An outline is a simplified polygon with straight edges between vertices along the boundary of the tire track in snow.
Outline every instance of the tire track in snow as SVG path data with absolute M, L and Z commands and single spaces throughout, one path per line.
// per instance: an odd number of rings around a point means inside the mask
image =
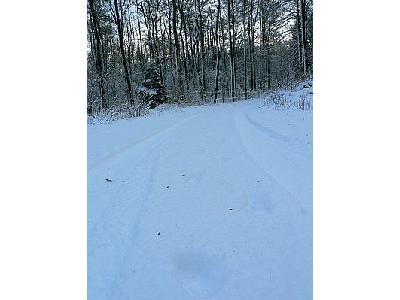
M 103 164 L 112 159 L 123 153 L 127 152 L 137 146 L 141 145 L 146 142 L 156 141 L 155 145 L 153 145 L 152 150 L 144 155 L 145 156 L 141 155 L 139 160 L 136 156 L 133 164 L 132 162 L 126 167 L 133 170 L 139 166 L 144 162 L 151 162 L 150 168 L 153 169 L 154 163 L 154 159 L 147 159 L 153 154 L 151 153 L 156 153 L 158 158 L 162 145 L 167 141 L 165 134 L 174 131 L 187 122 L 197 117 L 201 114 L 197 114 L 192 116 L 180 121 L 173 125 L 163 129 L 144 138 L 140 140 L 125 146 L 118 151 L 115 151 L 100 161 L 97 162 L 95 166 L 92 166 L 92 171 Z M 89 223 L 89 228 L 88 228 L 90 232 L 97 232 L 97 227 L 104 223 L 106 216 L 110 216 L 110 211 L 118 209 L 112 201 L 101 211 L 103 211 L 91 227 Z M 134 183 L 130 180 L 124 180 L 123 182 Z M 121 189 L 116 189 L 116 192 L 121 192 Z M 103 178 L 103 175 L 101 174 L 98 179 Z M 144 178 L 140 178 L 142 183 L 143 179 Z M 96 176 L 92 175 L 92 179 Z M 136 185 L 138 181 L 134 181 Z M 144 169 L 148 169 L 148 166 Z
M 247 127 L 246 121 L 241 112 L 236 111 L 231 115 L 234 119 L 234 127 L 239 140 L 238 146 L 242 148 L 244 155 L 265 175 L 267 192 L 258 194 L 249 203 L 255 214 L 263 213 L 267 213 L 271 222 L 269 223 L 270 229 L 273 233 L 268 249 L 272 253 L 276 253 L 274 259 L 278 263 L 273 263 L 268 271 L 274 276 L 281 277 L 277 280 L 287 280 L 289 274 L 296 274 L 300 280 L 302 277 L 302 272 L 300 272 L 292 266 L 285 265 L 286 258 L 284 253 L 290 249 L 295 249 L 302 253 L 312 253 L 312 246 L 306 241 L 312 241 L 312 206 L 310 211 L 307 204 L 303 203 L 305 195 L 302 193 L 298 194 L 291 184 L 286 186 L 286 182 L 279 175 L 275 176 L 276 169 L 272 168 L 270 172 L 267 168 L 268 164 L 264 164 L 260 156 L 264 152 L 254 151 L 258 144 L 253 145 L 251 138 L 258 138 L 251 136 L 252 125 L 244 130 L 241 130 L 240 126 Z M 291 258 L 295 265 L 301 265 L 306 270 L 312 263 L 304 264 L 304 258 L 311 259 L 307 254 L 306 258 L 302 255 L 292 254 Z M 249 135 L 247 140 L 245 135 L 247 132 Z M 273 151 L 279 149 L 274 146 Z M 294 299 L 293 295 L 287 298 Z M 280 156 L 280 151 L 275 154 Z M 269 159 L 275 159 L 274 155 Z M 269 146 L 264 144 L 259 144 L 265 146 Z
M 255 166 L 262 171 L 263 174 L 277 185 L 282 189 L 288 193 L 291 194 L 290 192 L 286 190 L 286 188 L 279 183 L 268 171 L 266 171 L 264 167 L 260 166 L 259 162 L 253 158 L 253 155 L 249 152 L 249 148 L 247 144 L 244 140 L 240 131 L 239 127 L 241 126 L 237 123 L 239 123 L 237 119 L 237 112 L 233 112 L 232 116 L 235 130 L 236 134 L 239 138 L 240 144 L 242 147 L 244 151 L 243 152 Z
M 129 222 L 129 217 L 126 223 L 130 225 L 129 235 L 126 236 L 127 240 L 126 244 L 122 249 L 117 269 L 120 275 L 119 280 L 115 280 L 112 285 L 113 286 L 110 290 L 111 292 L 108 299 L 122 299 L 119 295 L 121 288 L 124 284 L 127 279 L 129 279 L 131 271 L 131 256 L 134 252 L 133 250 L 137 242 L 141 222 L 152 203 L 149 200 L 149 196 L 152 190 L 154 179 L 154 175 L 157 171 L 159 163 L 161 147 L 163 143 L 161 143 L 157 148 L 152 150 L 153 156 L 148 177 L 146 181 L 146 186 L 140 206 L 136 214 L 136 217 L 133 222 Z
M 136 141 L 135 141 L 124 146 L 119 149 L 112 152 L 105 156 L 106 157 L 101 158 L 90 165 L 88 165 L 88 171 L 91 171 L 102 165 L 117 156 L 128 151 L 129 150 L 134 147 L 150 140 L 155 140 L 160 136 L 164 135 L 164 134 L 172 131 L 181 126 L 187 122 L 199 116 L 201 114 L 196 114 L 178 122 L 175 124 L 157 131 Z
M 112 200 L 104 209 L 100 217 L 95 220 L 95 224 L 88 228 L 88 243 L 91 247 L 88 252 L 92 271 L 89 278 L 91 283 L 99 287 L 90 289 L 105 292 L 101 295 L 91 295 L 90 299 L 114 299 L 118 290 L 129 276 L 129 259 L 130 253 L 135 246 L 139 232 L 140 223 L 151 204 L 148 200 L 152 189 L 154 175 L 158 167 L 158 163 L 162 147 L 167 141 L 169 134 L 201 114 L 196 114 L 148 136 L 125 146 L 92 165 L 92 170 L 125 153 L 136 150 L 136 146 L 149 146 L 145 143 L 152 144 L 151 151 L 135 158 L 134 163 L 129 163 L 120 176 L 127 176 L 129 184 L 123 187 L 125 201 L 115 204 Z M 121 188 L 112 186 L 113 189 L 107 197 L 112 197 L 116 193 L 121 193 Z M 136 172 L 137 168 L 145 170 L 145 174 Z M 102 176 L 99 172 L 96 177 L 100 180 Z M 123 277 L 115 276 L 122 273 Z M 120 163 L 125 163 L 125 157 Z
M 249 123 L 255 127 L 257 129 L 269 137 L 277 140 L 283 142 L 288 143 L 307 144 L 306 142 L 300 139 L 290 137 L 279 133 L 267 127 L 266 127 L 255 121 L 246 113 L 245 116 Z
M 253 163 L 266 177 L 272 185 L 277 187 L 278 189 L 282 191 L 290 197 L 290 199 L 293 199 L 299 207 L 301 211 L 305 211 L 304 207 L 295 195 L 287 188 L 280 182 L 269 172 L 259 162 L 251 153 L 250 146 L 246 142 L 243 137 L 240 129 L 240 125 L 238 120 L 240 112 L 234 111 L 233 110 L 232 115 L 235 131 L 238 137 L 245 154 Z M 252 127 L 255 128 L 254 124 Z
M 154 175 L 157 169 L 161 150 L 164 140 L 148 153 L 134 165 L 146 164 L 146 174 L 136 174 L 132 176 L 131 185 L 127 187 L 125 201 L 118 203 L 120 205 L 109 205 L 104 211 L 101 217 L 96 222 L 92 229 L 89 230 L 88 243 L 91 247 L 88 257 L 92 271 L 88 277 L 90 284 L 94 284 L 103 288 L 105 292 L 101 295 L 91 295 L 90 299 L 115 299 L 114 295 L 117 291 L 123 279 L 117 274 L 126 274 L 129 263 L 129 255 L 137 240 L 139 225 L 147 209 L 150 204 L 148 200 L 153 184 Z

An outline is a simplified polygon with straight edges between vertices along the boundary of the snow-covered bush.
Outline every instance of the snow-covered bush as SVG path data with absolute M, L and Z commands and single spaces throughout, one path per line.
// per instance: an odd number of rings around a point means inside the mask
M 291 109 L 291 108 L 311 111 L 313 107 L 313 102 L 312 81 L 300 82 L 297 86 L 290 91 L 286 90 L 281 90 L 272 92 L 264 96 L 264 105 L 269 108 L 272 108 L 278 110 Z

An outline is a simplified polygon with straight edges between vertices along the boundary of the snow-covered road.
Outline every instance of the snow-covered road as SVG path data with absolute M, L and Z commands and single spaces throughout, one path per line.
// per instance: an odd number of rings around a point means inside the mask
M 278 111 L 262 107 L 260 99 L 229 104 L 214 105 L 159 112 L 146 117 L 113 122 L 109 124 L 88 126 L 88 295 L 91 300 L 112 299 L 275 299 L 279 300 L 312 299 L 312 112 L 296 110 Z

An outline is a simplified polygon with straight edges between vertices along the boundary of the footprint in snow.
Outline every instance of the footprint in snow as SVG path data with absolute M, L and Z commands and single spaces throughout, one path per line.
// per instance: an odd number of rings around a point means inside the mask
M 193 297 L 198 298 L 208 298 L 214 295 L 218 292 L 223 289 L 230 276 L 230 274 L 223 259 L 221 258 L 198 252 L 190 252 L 188 253 L 182 253 L 175 256 L 174 261 L 177 279 L 183 289 Z

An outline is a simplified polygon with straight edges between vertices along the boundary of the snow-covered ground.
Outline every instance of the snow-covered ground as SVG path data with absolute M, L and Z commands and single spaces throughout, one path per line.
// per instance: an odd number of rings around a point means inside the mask
M 274 299 L 281 300 L 312 299 L 312 111 L 293 108 L 276 110 L 261 99 L 232 103 L 156 111 L 145 117 L 88 126 L 88 296 L 92 300 L 111 299 Z M 297 100 L 301 94 L 311 99 L 310 89 L 284 94 Z

